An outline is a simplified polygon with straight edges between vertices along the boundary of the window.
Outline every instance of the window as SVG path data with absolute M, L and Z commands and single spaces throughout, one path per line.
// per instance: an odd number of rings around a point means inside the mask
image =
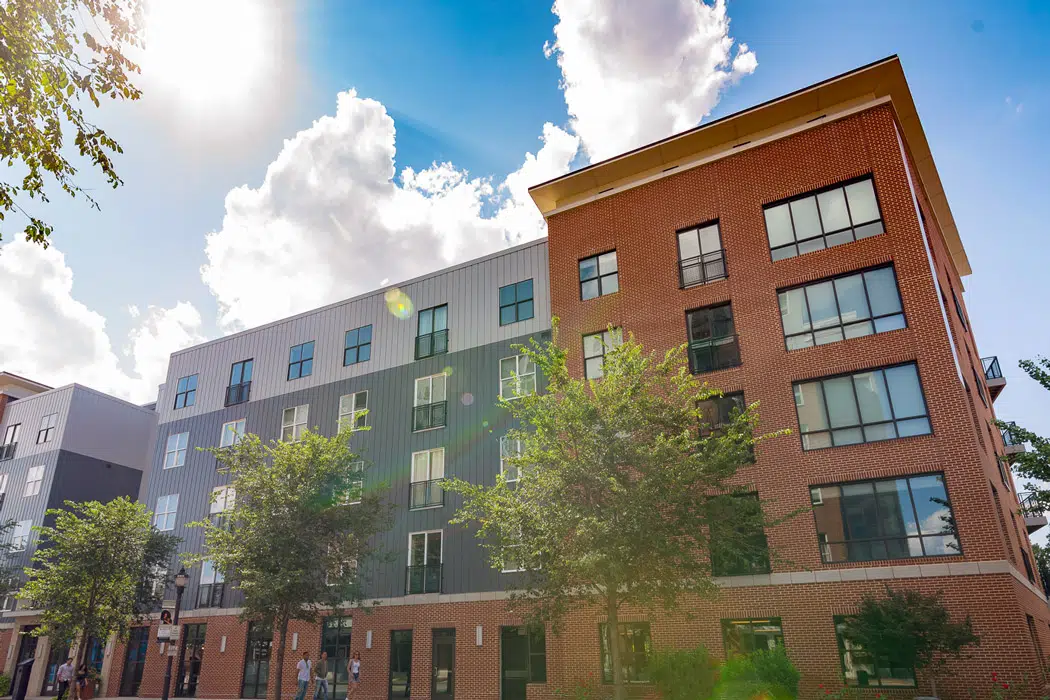
M 250 396 L 250 391 L 253 369 L 253 359 L 248 359 L 234 363 L 231 368 L 230 381 L 227 389 L 225 405 L 229 406 L 247 402 Z
M 169 435 L 167 439 L 164 460 L 164 469 L 168 469 L 183 466 L 185 462 L 188 443 L 188 432 Z
M 737 576 L 770 573 L 770 563 L 761 504 L 757 493 L 712 496 L 707 501 L 711 568 L 713 576 Z
M 740 350 L 734 324 L 731 306 L 728 303 L 687 312 L 687 327 L 689 339 L 689 355 L 692 373 L 697 374 L 735 366 L 741 364 Z
M 370 358 L 372 335 L 372 324 L 347 331 L 345 335 L 344 362 L 344 366 L 360 363 L 367 362 Z
M 52 440 L 57 429 L 57 413 L 54 413 L 43 416 L 37 438 L 37 444 L 41 444 L 49 442 Z
M 0 474 L 0 507 L 1 509 L 6 499 L 6 495 L 9 478 L 9 474 L 5 473 Z
M 517 283 L 501 287 L 499 291 L 499 322 L 501 326 L 534 318 L 534 301 L 533 280 L 529 279 Z
M 245 436 L 246 419 L 238 419 L 240 420 L 231 421 L 223 424 L 220 439 L 220 447 L 229 447 L 238 443 Z
M 167 589 L 169 570 L 168 566 L 163 564 L 158 564 L 153 566 L 149 576 L 151 584 L 150 587 L 154 599 L 163 599 Z
M 864 654 L 862 648 L 845 637 L 845 616 L 835 616 L 834 620 L 839 650 L 845 682 L 846 686 L 873 687 L 916 687 L 914 670 L 896 665 L 885 659 L 873 659 Z
M 209 515 L 215 515 L 225 513 L 234 507 L 236 499 L 236 491 L 234 486 L 221 486 L 213 489 L 209 507 Z
M 778 292 L 781 315 L 787 350 L 792 350 L 890 331 L 906 327 L 898 286 L 893 265 L 862 272 L 845 275 Z
M 956 555 L 961 553 L 953 511 L 947 495 L 943 474 L 929 474 L 920 476 L 811 487 L 811 500 L 823 562 L 867 561 L 932 556 Z
M 881 234 L 884 230 L 871 176 L 848 184 L 839 185 L 795 198 L 786 202 L 770 205 L 764 208 L 765 220 L 772 258 L 775 261 Z
M 349 558 L 347 559 L 339 559 L 335 562 L 331 562 L 331 566 L 325 570 L 325 584 L 328 586 L 334 586 L 348 577 L 357 569 L 357 559 Z M 330 557 L 332 554 L 332 548 L 329 544 L 327 551 Z
M 520 528 L 513 542 L 514 543 L 504 545 L 503 560 L 501 567 L 501 573 L 513 573 L 520 572 L 525 570 L 523 554 L 523 543 L 521 542 L 522 534 Z
M 177 383 L 175 402 L 174 409 L 181 409 L 195 405 L 195 398 L 198 382 L 198 375 L 195 375 L 180 378 Z
M 725 278 L 727 274 L 724 253 L 721 242 L 718 221 L 699 227 L 677 232 L 680 278 L 680 285 L 684 288 Z
M 12 529 L 11 548 L 11 552 L 22 552 L 27 550 L 32 528 L 32 520 L 23 520 L 17 522 Z
M 417 335 L 415 343 L 415 359 L 420 359 L 448 352 L 448 309 L 447 304 L 421 310 L 418 315 L 417 328 Z
M 929 434 L 931 427 L 915 362 L 896 366 L 794 384 L 794 391 L 803 449 L 808 450 Z
M 415 509 L 443 506 L 444 502 L 444 493 L 440 482 L 445 476 L 445 454 L 444 447 L 412 453 L 410 508 Z
M 615 250 L 580 260 L 579 264 L 581 299 L 587 300 L 615 293 L 619 290 L 617 256 Z
M 28 469 L 27 478 L 24 491 L 24 497 L 31 497 L 39 494 L 41 490 L 44 473 L 44 466 L 35 466 Z
M 413 631 L 409 629 L 391 631 L 389 671 L 390 675 L 389 680 L 388 697 L 392 699 L 409 697 L 411 680 L 412 656 L 412 643 Z
M 21 428 L 21 424 L 14 424 L 8 426 L 5 432 L 3 442 L 0 446 L 0 461 L 13 459 L 19 440 Z
M 519 468 L 511 461 L 521 457 L 523 450 L 523 445 L 521 439 L 513 439 L 507 436 L 500 437 L 500 470 L 507 482 L 514 482 L 518 481 L 520 474 Z
M 305 343 L 291 347 L 290 351 L 287 378 L 289 381 L 312 375 L 312 368 L 314 353 L 314 341 L 310 341 Z
M 447 413 L 446 388 L 447 374 L 442 373 L 415 379 L 413 414 L 413 432 L 446 426 L 447 421 Z
M 309 405 L 302 405 L 284 409 L 282 420 L 282 430 L 281 437 L 282 441 L 298 441 L 307 429 Z
M 347 482 L 347 489 L 343 496 L 343 504 L 350 505 L 360 503 L 362 498 L 364 486 L 364 461 L 354 461 L 349 466 L 349 472 Z
M 701 436 L 706 437 L 719 434 L 735 417 L 746 410 L 743 392 L 736 392 L 700 402 L 699 408 L 702 415 Z
M 198 593 L 198 608 L 212 608 L 221 607 L 224 590 L 224 574 L 217 570 L 213 561 L 204 559 L 201 566 L 201 575 Z
M 165 531 L 170 531 L 174 529 L 179 498 L 178 494 L 159 496 L 154 515 L 154 525 L 158 530 Z
M 538 626 L 507 626 L 501 627 L 500 647 L 505 671 L 512 670 L 516 678 L 525 678 L 527 683 L 547 683 L 545 628 Z
M 442 576 L 442 530 L 426 532 L 420 532 L 409 534 L 409 541 L 407 589 L 408 594 L 433 593 L 441 592 Z
M 979 397 L 986 408 L 988 404 L 983 383 L 981 378 L 976 371 L 976 370 L 971 364 L 971 369 L 973 373 L 974 381 Z
M 536 367 L 531 358 L 526 355 L 519 355 L 514 357 L 500 359 L 500 397 L 507 399 L 512 399 L 536 392 Z
M 623 339 L 622 328 L 613 328 L 608 330 L 583 336 L 583 347 L 585 378 L 592 379 L 602 378 L 605 354 L 622 345 Z
M 628 622 L 619 624 L 618 640 L 620 645 L 621 670 L 626 682 L 644 683 L 649 681 L 648 670 L 648 662 L 651 651 L 650 626 L 649 622 Z M 613 682 L 611 657 L 608 646 L 607 623 L 601 623 L 599 627 L 603 683 L 609 684 Z
M 337 429 L 341 430 L 348 426 L 353 430 L 360 430 L 367 426 L 367 408 L 368 392 L 367 390 L 341 396 L 339 402 L 339 413 L 337 421 Z
M 968 330 L 966 320 L 959 299 L 952 286 L 949 284 L 952 298 L 956 313 L 964 330 Z
M 749 654 L 755 651 L 764 650 L 771 650 L 784 645 L 781 621 L 780 617 L 761 619 L 725 619 L 721 621 L 724 646 L 727 657 L 740 654 Z

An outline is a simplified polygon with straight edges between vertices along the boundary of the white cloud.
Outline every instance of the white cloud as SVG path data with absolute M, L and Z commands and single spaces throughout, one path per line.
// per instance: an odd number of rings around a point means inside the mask
M 734 49 L 724 0 L 708 4 L 701 0 L 556 0 L 552 11 L 560 17 L 555 29 L 556 43 L 547 47 L 548 55 L 555 55 L 562 72 L 564 96 L 571 119 L 570 128 L 578 135 L 591 161 L 598 161 L 694 126 L 718 104 L 722 89 L 757 68 L 757 57 L 743 42 Z
M 207 235 L 207 261 L 201 275 L 220 305 L 220 326 L 227 331 L 253 326 L 382 286 L 387 279 L 401 280 L 545 234 L 543 221 L 528 197 L 527 186 L 566 172 L 578 149 L 578 138 L 549 123 L 543 129 L 542 145 L 537 154 L 527 154 L 523 166 L 496 187 L 489 178 L 477 178 L 447 162 L 418 171 L 406 167 L 398 178 L 395 168 L 395 124 L 382 104 L 349 90 L 338 94 L 335 114 L 320 117 L 311 126 L 287 140 L 257 188 L 242 185 L 227 194 L 222 228 Z
M 143 314 L 132 314 L 139 324 L 131 330 L 124 353 L 133 359 L 135 371 L 139 378 L 145 394 L 151 398 L 155 395 L 157 386 L 165 381 L 170 353 L 208 340 L 201 332 L 202 320 L 200 313 L 190 302 L 178 302 L 170 309 L 149 305 Z

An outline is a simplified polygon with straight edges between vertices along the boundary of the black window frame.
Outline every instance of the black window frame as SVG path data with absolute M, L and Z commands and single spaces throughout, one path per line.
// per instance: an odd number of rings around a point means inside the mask
M 184 376 L 177 381 L 176 392 L 173 410 L 178 410 L 190 407 L 195 404 L 195 396 L 199 380 L 199 374 Z M 192 379 L 192 387 L 188 385 Z
M 701 425 L 700 432 L 701 437 L 708 437 L 719 434 L 724 428 L 727 421 L 732 420 L 734 410 L 741 413 L 747 409 L 744 392 L 742 391 L 726 392 L 719 396 L 712 396 L 700 402 L 698 406 L 701 412 L 705 412 L 704 404 L 711 404 L 714 421 L 710 423 Z
M 956 313 L 964 331 L 968 331 L 968 325 L 958 297 L 951 282 L 949 282 L 949 287 Z
M 526 684 L 547 684 L 546 632 L 545 626 L 537 625 L 504 625 L 499 627 L 501 644 L 505 634 L 513 630 L 526 637 L 527 655 L 526 653 L 528 667 Z M 536 658 L 542 659 L 542 664 L 535 661 Z
M 847 676 L 847 667 L 845 657 L 847 650 L 845 644 L 846 639 L 841 629 L 848 616 L 842 615 L 834 615 L 833 622 L 839 655 L 840 667 L 844 684 L 848 687 L 909 688 L 917 688 L 915 669 L 901 669 L 911 671 L 911 683 L 907 685 L 903 684 L 893 684 L 887 685 L 882 682 L 873 684 L 867 681 L 861 682 L 861 671 L 856 670 L 857 681 L 852 684 Z M 880 682 L 884 679 L 879 673 L 879 660 L 873 660 L 871 665 L 875 668 L 875 676 Z M 854 660 L 854 669 L 861 664 Z M 894 668 L 890 667 L 891 673 Z
M 722 240 L 719 219 L 714 219 L 692 226 L 679 229 L 675 232 L 675 237 L 679 275 L 679 289 L 685 289 L 703 285 L 728 278 L 728 269 L 725 255 L 726 251 Z M 701 255 L 686 259 L 682 258 L 681 235 L 695 232 L 697 239 L 697 245 Z M 700 231 L 714 226 L 720 246 L 717 250 L 705 253 L 700 246 Z M 699 281 L 686 283 L 686 269 L 696 267 L 699 271 Z M 708 266 L 721 263 L 722 274 L 708 275 Z
M 449 345 L 448 331 L 449 327 L 449 306 L 447 302 L 420 310 L 417 314 L 417 332 L 414 345 L 414 356 L 416 360 L 443 354 L 447 354 Z M 438 309 L 445 309 L 445 323 L 444 328 L 435 328 L 434 321 Z M 429 314 L 431 331 L 427 333 L 421 333 L 422 321 L 425 314 Z M 427 340 L 429 344 L 429 352 L 421 352 L 422 340 Z M 440 340 L 443 348 L 437 351 L 435 348 Z
M 393 700 L 397 697 L 406 697 L 394 695 L 395 653 L 402 656 L 407 645 L 407 671 L 401 667 L 405 659 L 399 658 L 397 673 L 405 673 L 405 684 L 406 692 L 410 692 L 412 676 L 413 646 L 413 628 L 406 629 L 390 629 L 390 655 L 388 667 L 388 699 Z
M 226 392 L 225 403 L 227 407 L 250 401 L 250 392 L 254 367 L 254 358 L 249 358 L 232 363 Z M 238 381 L 234 382 L 235 375 Z M 247 380 L 244 379 L 247 374 Z
M 3 440 L 0 444 L 0 461 L 6 461 L 14 458 L 19 441 L 22 425 L 22 423 L 12 423 L 6 427 Z M 2 494 L 0 494 L 0 504 L 2 504 Z
M 36 442 L 36 444 L 44 444 L 52 441 L 57 430 L 58 416 L 58 412 L 54 412 L 42 416 Z
M 728 369 L 742 365 L 742 356 L 740 347 L 739 336 L 735 328 L 735 318 L 730 300 L 711 305 L 688 310 L 685 315 L 689 362 L 690 372 L 695 375 L 702 374 Z M 716 322 L 713 316 L 715 311 L 724 308 L 729 310 L 729 316 L 728 320 L 732 327 L 732 333 L 718 336 L 712 335 L 707 338 L 699 339 L 692 339 L 692 315 L 697 314 L 704 314 L 708 316 L 706 323 L 713 330 Z M 706 349 L 711 360 L 712 367 L 705 369 L 698 369 L 698 354 L 702 349 Z M 723 353 L 719 349 L 725 347 L 735 347 L 734 351 L 730 354 L 727 362 L 715 365 L 715 356 Z M 731 339 L 732 343 L 717 343 L 726 339 Z
M 623 344 L 623 331 L 622 327 L 613 327 L 590 333 L 586 333 L 581 336 L 583 365 L 585 379 L 599 379 L 604 375 L 592 377 L 588 374 L 587 367 L 587 360 L 592 359 L 601 358 L 602 367 L 604 368 L 604 360 L 607 354 L 618 347 Z M 587 355 L 587 338 L 600 335 L 602 352 L 598 355 Z M 608 332 L 610 341 L 606 342 L 604 337 Z M 615 338 L 619 338 L 618 343 Z
M 762 208 L 763 214 L 763 227 L 767 234 L 766 244 L 769 248 L 771 261 L 775 263 L 784 260 L 791 259 L 820 250 L 826 250 L 839 245 L 885 234 L 886 230 L 884 213 L 881 207 L 881 199 L 873 173 L 868 173 L 826 186 L 764 204 Z M 820 236 L 804 239 L 805 242 L 820 240 L 824 243 L 824 247 L 812 251 L 798 252 L 799 240 L 796 233 L 792 214 L 789 205 L 788 212 L 792 219 L 793 242 L 774 247 L 770 245 L 768 226 L 765 219 L 766 210 L 809 198 L 816 198 L 820 195 L 838 189 L 842 189 L 866 180 L 870 180 L 875 200 L 875 204 L 879 214 L 877 219 L 854 225 L 848 199 L 845 194 L 847 213 L 850 219 L 850 227 L 829 231 L 823 231 L 823 223 L 818 200 L 816 206 L 822 232 Z M 857 239 L 856 230 L 877 223 L 881 225 L 882 231 Z M 828 237 L 850 231 L 851 239 L 831 246 L 826 245 Z M 774 251 L 795 246 L 796 255 L 781 258 L 774 257 Z
M 647 684 L 651 682 L 648 673 L 648 665 L 653 652 L 651 625 L 650 621 L 626 621 L 618 623 L 618 631 L 617 638 L 621 640 L 629 639 L 623 632 L 630 630 L 633 637 L 636 632 L 644 631 L 642 638 L 643 644 L 646 648 L 644 652 L 625 648 L 621 650 L 621 669 L 626 675 L 625 681 L 629 684 Z M 610 651 L 608 647 L 607 622 L 600 622 L 598 626 L 599 644 L 599 662 L 601 673 L 602 685 L 609 685 L 613 684 Z M 644 663 L 638 664 L 638 656 L 644 657 Z
M 763 522 L 754 532 L 745 532 L 743 527 L 735 527 L 738 537 L 753 540 L 754 551 L 742 552 L 738 548 L 742 543 L 742 539 L 732 538 L 733 546 L 730 551 L 723 555 L 719 546 L 713 544 L 719 540 L 715 533 L 716 523 L 721 521 L 713 516 L 709 518 L 709 544 L 708 548 L 712 577 L 732 577 L 770 574 L 772 571 L 768 540 L 764 529 L 764 519 L 761 501 L 757 492 L 740 492 L 708 497 L 709 507 L 714 505 L 717 499 L 735 499 L 727 502 L 741 503 L 745 499 L 752 500 L 757 504 L 758 512 Z M 724 558 L 731 554 L 737 554 L 735 561 Z
M 814 451 L 912 438 L 924 438 L 935 434 L 923 383 L 923 378 L 917 362 L 913 360 L 904 362 L 801 380 L 792 383 L 793 397 L 796 402 L 796 420 L 799 427 L 800 442 L 804 453 Z M 863 421 L 857 424 L 832 428 L 826 393 L 822 382 L 830 380 L 887 370 L 910 365 L 914 366 L 923 403 L 924 413 L 920 415 L 897 417 L 892 405 L 892 396 L 889 392 L 888 382 L 886 386 L 890 404 L 891 420 L 872 423 L 864 423 L 855 387 L 852 388 L 858 416 Z M 834 442 L 833 431 L 859 428 L 863 437 L 865 427 L 890 424 L 894 426 L 895 432 L 899 432 L 896 426 L 898 422 L 911 420 L 925 418 L 929 424 L 929 431 L 924 433 L 886 438 L 868 441 L 866 438 L 859 442 L 844 443 L 838 446 Z M 820 381 L 821 394 L 824 406 L 824 415 L 828 428 L 804 432 L 801 427 L 801 420 L 799 415 L 796 394 L 797 387 Z M 820 447 L 806 447 L 806 435 L 827 433 L 831 441 L 831 445 Z
M 290 347 L 289 354 L 289 361 L 287 371 L 286 380 L 291 381 L 311 376 L 314 359 L 315 344 L 315 340 L 311 340 Z M 297 350 L 299 351 L 299 355 L 298 359 L 294 359 Z
M 908 319 L 905 311 L 899 283 L 894 264 L 890 263 L 865 268 L 782 288 L 777 290 L 778 306 L 781 312 L 781 326 L 786 351 L 790 352 L 828 345 L 860 337 L 866 337 L 908 328 Z M 867 318 L 847 323 L 842 322 L 842 315 L 836 287 L 832 287 L 835 293 L 835 301 L 840 323 L 834 326 L 826 326 L 819 329 L 812 328 L 812 315 L 809 305 L 808 294 L 804 293 L 807 314 L 810 320 L 811 330 L 788 335 L 783 319 L 783 308 L 780 301 L 780 295 L 790 292 L 829 282 L 833 283 L 837 280 L 860 275 L 866 301 L 870 314 L 871 310 L 871 299 L 864 274 L 888 268 L 892 273 L 901 309 L 899 313 L 885 314 L 879 316 L 871 315 Z M 904 322 L 904 327 L 882 331 L 875 330 L 875 320 L 900 316 Z M 825 343 L 816 344 L 816 332 L 840 328 L 844 338 Z M 861 336 L 845 337 L 846 328 L 859 325 L 865 323 L 872 323 L 872 333 Z M 812 336 L 813 345 L 790 348 L 789 339 L 806 335 Z
M 499 325 L 504 326 L 531 319 L 535 317 L 535 289 L 534 278 L 529 278 L 499 288 L 498 296 L 499 312 Z M 503 295 L 505 289 L 512 289 L 514 294 L 514 300 L 504 304 Z M 525 297 L 520 296 L 519 292 L 522 285 L 528 284 L 530 289 L 529 296 Z M 504 309 L 513 310 L 514 316 L 513 320 L 504 321 Z M 522 309 L 522 304 L 528 304 L 528 313 L 524 316 Z
M 588 301 L 611 295 L 619 292 L 621 288 L 619 281 L 619 256 L 616 248 L 603 251 L 602 252 L 579 259 L 577 266 L 580 301 Z M 602 274 L 599 263 L 599 259 L 603 256 L 611 253 L 616 256 L 616 271 Z M 583 279 L 581 268 L 584 262 L 594 260 L 596 272 L 596 276 Z M 591 297 L 585 297 L 583 291 L 584 284 L 593 280 L 597 280 L 598 284 L 598 295 Z M 606 278 L 616 277 L 616 287 L 615 291 L 605 292 L 604 289 Z
M 343 366 L 345 367 L 370 361 L 371 349 L 373 334 L 372 323 L 346 331 L 344 338 L 344 345 Z M 367 341 L 362 341 L 361 336 L 367 330 Z M 351 351 L 354 351 L 354 357 L 353 361 L 349 360 Z M 351 334 L 354 333 L 354 344 L 351 343 Z M 362 360 L 362 352 L 365 356 Z
M 760 618 L 746 617 L 724 618 L 720 620 L 724 653 L 727 659 L 732 656 L 749 654 L 755 651 L 768 648 L 756 646 L 755 639 L 773 637 L 776 649 L 785 647 L 782 619 L 779 615 Z M 754 630 L 757 624 L 764 623 L 779 628 L 779 634 L 771 635 L 756 635 Z M 748 640 L 746 644 L 731 644 L 731 640 L 734 630 L 744 630 L 736 639 L 741 642 Z

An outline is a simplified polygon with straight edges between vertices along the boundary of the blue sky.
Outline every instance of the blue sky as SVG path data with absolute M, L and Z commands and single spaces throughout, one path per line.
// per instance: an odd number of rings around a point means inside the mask
M 499 186 L 543 145 L 544 123 L 553 124 L 546 160 L 521 176 L 539 178 L 588 161 L 583 149 L 576 153 L 558 59 L 543 52 L 559 21 L 568 30 L 570 0 L 559 18 L 547 2 L 532 0 L 373 3 L 356 0 L 311 0 L 278 12 L 276 0 L 244 0 L 268 7 L 270 23 L 258 40 L 270 63 L 237 105 L 183 108 L 196 83 L 163 88 L 144 78 L 143 102 L 106 107 L 99 118 L 127 150 L 117 163 L 127 186 L 97 192 L 102 212 L 57 196 L 43 212 L 56 226 L 52 255 L 20 283 L 44 287 L 71 270 L 72 291 L 15 299 L 7 314 L 21 317 L 17 335 L 59 345 L 54 352 L 0 340 L 0 366 L 56 383 L 74 378 L 140 398 L 156 383 L 166 353 L 182 345 L 417 273 L 396 251 L 415 242 L 447 251 L 427 261 L 447 262 L 478 246 L 522 239 L 496 214 L 512 192 Z M 722 89 L 704 97 L 716 118 L 894 53 L 901 57 L 971 263 L 965 298 L 983 355 L 999 354 L 1010 384 L 996 404 L 999 414 L 1050 434 L 1050 396 L 1020 374 L 1015 362 L 1050 350 L 1050 332 L 1038 316 L 1022 322 L 1017 306 L 1037 306 L 1048 297 L 1046 226 L 1040 215 L 1050 188 L 1050 2 L 766 2 L 735 0 L 727 4 L 733 59 L 745 42 L 758 67 L 727 77 Z M 331 191 L 321 191 L 334 173 L 379 167 L 371 147 L 388 142 L 383 111 L 396 129 L 395 163 L 398 179 L 406 166 L 438 182 L 382 192 L 389 205 L 369 210 L 374 178 L 355 175 Z M 251 288 L 251 264 L 236 260 L 241 249 L 245 259 L 286 258 L 300 266 L 317 264 L 314 275 Z M 565 43 L 565 60 L 615 61 L 624 49 L 615 33 L 590 55 Z M 290 159 L 308 152 L 316 169 L 276 170 L 267 187 L 263 176 L 284 148 Z M 665 18 L 655 10 L 616 24 L 627 34 L 644 25 L 659 40 Z M 314 119 L 336 113 L 337 94 L 353 87 L 357 92 L 329 129 L 314 128 Z M 333 256 L 341 235 L 355 240 L 348 250 L 367 262 L 368 275 L 352 259 Z M 249 189 L 234 197 L 234 210 L 251 212 L 224 227 L 228 192 L 245 184 Z M 30 254 L 10 249 L 6 274 L 28 269 Z M 632 47 L 643 73 L 647 50 L 660 51 L 659 41 Z M 648 118 L 644 108 L 627 100 L 609 109 Z M 481 205 L 480 213 L 448 213 L 460 199 Z M 296 223 L 280 237 L 266 214 Z M 599 2 L 612 18 L 631 3 Z M 329 228 L 332 220 L 333 239 L 311 239 L 313 228 Z M 278 274 L 280 261 L 266 259 L 260 274 Z M 399 210 L 414 212 L 410 221 L 385 222 Z M 265 308 L 249 308 L 251 296 L 266 293 Z M 206 235 L 221 231 L 213 251 L 206 253 Z M 4 226 L 4 244 L 17 238 L 17 228 Z M 308 129 L 297 150 L 284 142 Z M 489 178 L 493 201 L 474 177 Z M 202 282 L 201 266 L 214 267 L 210 283 Z M 656 0 L 646 9 L 692 0 Z M 442 172 L 428 172 L 434 162 L 453 164 Z M 470 235 L 447 234 L 462 221 Z M 69 360 L 84 342 L 86 360 Z M 64 333 L 71 323 L 84 324 L 83 332 Z M 329 252 L 305 259 L 307 247 Z M 385 226 L 376 233 L 367 227 L 380 218 Z M 234 310 L 220 316 L 220 302 Z

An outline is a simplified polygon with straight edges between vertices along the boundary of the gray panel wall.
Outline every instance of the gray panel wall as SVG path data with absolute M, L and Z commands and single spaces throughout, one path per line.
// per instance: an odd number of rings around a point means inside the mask
M 56 466 L 60 457 L 60 451 L 55 449 L 44 452 L 36 451 L 32 456 L 17 456 L 11 460 L 0 462 L 0 474 L 8 474 L 8 480 L 6 492 L 0 512 L 0 522 L 31 520 L 34 526 L 42 525 L 45 511 L 48 507 L 49 496 L 55 477 Z M 40 492 L 32 496 L 24 496 L 28 473 L 30 468 L 43 465 L 44 469 Z M 37 535 L 32 533 L 26 554 L 15 555 L 14 563 L 27 566 L 29 557 L 34 549 Z
M 120 497 L 137 498 L 143 474 L 141 470 L 124 466 L 87 456 L 62 450 L 58 453 L 46 506 L 48 509 L 61 508 L 66 501 L 82 502 L 91 501 L 106 503 Z M 53 519 L 45 518 L 45 524 L 51 525 Z
M 110 463 L 145 471 L 150 465 L 152 442 L 155 436 L 158 416 L 153 411 L 78 385 L 74 389 L 61 443 L 61 449 Z
M 58 449 L 66 426 L 75 384 L 63 387 L 18 400 L 7 405 L 0 423 L 0 440 L 2 440 L 8 426 L 21 423 L 20 438 L 16 453 L 16 457 L 39 455 Z M 58 413 L 57 428 L 53 438 L 48 443 L 37 445 L 36 441 L 42 418 L 53 413 Z

